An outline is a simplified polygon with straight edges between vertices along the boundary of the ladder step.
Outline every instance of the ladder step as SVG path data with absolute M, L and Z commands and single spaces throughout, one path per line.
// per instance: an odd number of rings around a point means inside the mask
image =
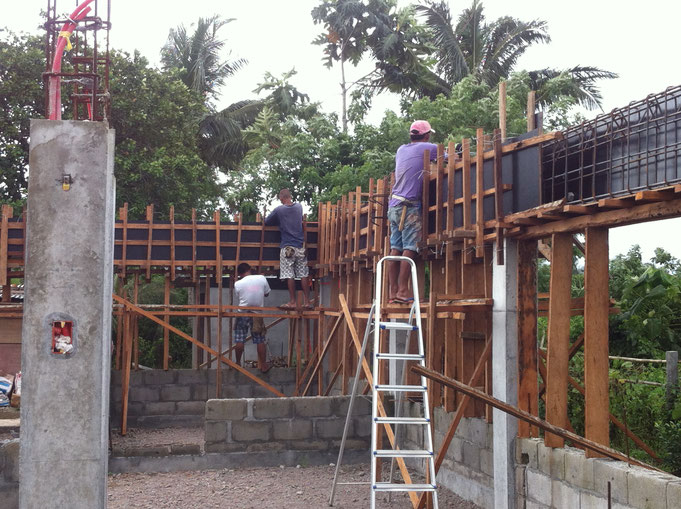
M 377 457 L 391 457 L 396 458 L 400 457 L 407 458 L 405 457 L 414 458 L 428 458 L 433 456 L 432 452 L 425 450 L 376 450 L 373 454 Z
M 380 491 L 401 492 L 408 491 L 410 492 L 415 491 L 432 492 L 436 490 L 436 485 L 430 484 L 395 484 L 385 482 L 387 483 L 376 483 L 371 487 L 376 491 Z
M 379 328 L 386 330 L 402 330 L 411 331 L 416 330 L 419 328 L 415 325 L 404 322 L 379 322 Z
M 427 388 L 426 386 L 410 385 L 393 385 L 382 384 L 378 385 L 375 385 L 375 390 L 380 391 L 410 392 L 426 392 Z
M 429 424 L 430 420 L 423 417 L 378 417 L 373 420 L 379 424 Z
M 376 356 L 378 359 L 395 360 L 423 360 L 426 356 L 419 354 L 403 354 L 381 353 L 377 353 Z

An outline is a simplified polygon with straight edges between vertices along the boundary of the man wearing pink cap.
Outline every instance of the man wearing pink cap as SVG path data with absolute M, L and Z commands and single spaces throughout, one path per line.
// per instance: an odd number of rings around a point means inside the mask
M 400 146 L 396 153 L 395 180 L 389 205 L 388 214 L 391 231 L 390 241 L 391 247 L 390 255 L 401 255 L 414 258 L 418 251 L 418 243 L 421 238 L 422 221 L 421 217 L 424 164 L 424 152 L 429 150 L 431 161 L 437 158 L 437 145 L 428 142 L 433 131 L 428 121 L 418 119 L 410 126 L 410 135 L 411 143 Z M 409 286 L 410 264 L 406 262 L 391 262 L 389 270 L 389 303 L 412 303 L 413 297 Z

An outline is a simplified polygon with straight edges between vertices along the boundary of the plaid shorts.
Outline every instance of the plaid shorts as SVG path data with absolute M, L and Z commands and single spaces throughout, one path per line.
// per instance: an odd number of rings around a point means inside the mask
M 249 331 L 252 327 L 253 322 L 253 318 L 249 317 L 237 317 L 234 328 L 234 339 L 235 343 L 244 343 L 249 334 Z M 253 344 L 260 344 L 265 342 L 265 336 L 263 335 L 253 333 L 252 338 Z
M 308 263 L 304 247 L 296 248 L 291 247 L 293 250 L 293 256 L 287 258 L 285 254 L 287 247 L 283 247 L 280 252 L 280 279 L 291 279 L 297 277 L 308 277 L 309 273 Z

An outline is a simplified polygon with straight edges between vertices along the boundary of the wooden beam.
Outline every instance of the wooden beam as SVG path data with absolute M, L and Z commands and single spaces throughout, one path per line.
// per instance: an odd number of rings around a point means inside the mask
M 494 407 L 517 418 L 524 420 L 548 432 L 547 437 L 551 434 L 570 440 L 582 446 L 607 457 L 660 472 L 661 470 L 627 456 L 620 452 L 601 445 L 527 413 L 474 388 L 415 364 L 411 369 L 415 373 L 430 378 L 442 384 L 449 386 L 458 391 Z
M 519 408 L 533 415 L 538 415 L 537 334 L 537 273 L 536 269 L 537 249 L 537 241 L 518 241 L 517 278 L 518 364 L 519 379 L 518 396 L 518 404 Z M 523 421 L 518 423 L 518 437 L 538 437 L 538 428 L 530 427 L 528 423 Z
M 475 251 L 477 259 L 483 257 L 484 253 L 484 210 L 483 206 L 484 198 L 484 132 L 482 128 L 478 128 L 476 132 L 477 141 L 476 148 L 476 237 L 476 242 Z
M 586 216 L 579 216 L 549 223 L 542 225 L 530 226 L 524 229 L 517 237 L 526 239 L 546 237 L 555 233 L 575 233 L 583 231 L 588 227 L 612 227 L 644 222 L 666 218 L 681 216 L 681 199 L 650 203 L 634 206 L 630 208 L 599 212 Z
M 471 173 L 471 168 L 470 139 L 467 138 L 462 140 L 462 160 L 463 167 L 462 171 L 463 205 L 462 215 L 463 219 L 463 229 L 468 231 L 472 230 L 471 213 L 471 183 L 470 179 Z M 472 262 L 472 258 L 470 250 L 468 249 L 469 243 L 464 240 L 464 263 L 468 264 Z
M 527 131 L 530 132 L 536 128 L 535 121 L 536 97 L 536 92 L 533 90 L 528 93 L 527 104 Z
M 572 261 L 572 234 L 555 234 L 552 238 L 549 311 L 548 326 L 548 360 L 547 364 L 548 378 L 546 382 L 546 420 L 557 426 L 565 427 L 567 422 L 567 388 L 571 292 Z M 545 438 L 546 445 L 552 447 L 563 447 L 563 439 L 559 435 L 547 434 Z
M 166 313 L 164 316 L 164 320 L 169 323 L 168 307 L 170 303 L 170 285 L 171 273 L 166 273 L 164 280 L 164 301 Z M 169 368 L 169 333 L 168 329 L 163 328 L 163 369 L 167 371 Z
M 609 330 L 609 263 L 608 228 L 586 228 L 586 234 L 584 324 L 584 366 L 585 388 L 585 437 L 604 446 L 609 446 L 609 365 L 608 352 Z M 588 450 L 587 456 L 592 457 L 597 456 Z
M 506 138 L 506 86 L 506 81 L 500 81 L 499 84 L 499 127 L 501 138 L 502 140 Z
M 7 276 L 8 258 L 8 230 L 9 220 L 13 215 L 13 208 L 7 204 L 3 204 L 1 210 L 0 235 L 0 286 L 6 287 L 9 283 L 9 280 Z M 3 292 L 3 300 L 6 296 L 4 290 Z

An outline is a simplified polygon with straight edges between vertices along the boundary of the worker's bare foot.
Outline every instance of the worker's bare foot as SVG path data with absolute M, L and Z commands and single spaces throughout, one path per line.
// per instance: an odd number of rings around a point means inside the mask
M 272 367 L 273 366 L 269 363 L 265 363 L 264 365 L 261 365 L 260 369 L 261 373 L 267 373 Z
M 277 307 L 281 308 L 279 309 L 284 309 L 289 310 L 297 308 L 295 302 L 288 302 Z
M 310 302 L 309 301 L 303 304 L 303 308 L 309 310 L 314 309 L 314 305 Z

